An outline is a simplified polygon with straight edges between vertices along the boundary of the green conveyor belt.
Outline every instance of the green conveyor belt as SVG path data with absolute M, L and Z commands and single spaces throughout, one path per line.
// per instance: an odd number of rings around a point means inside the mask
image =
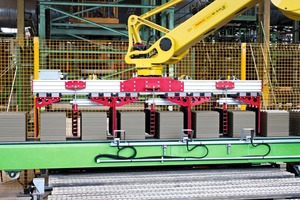
M 0 143 L 0 170 L 8 171 L 13 170 L 36 169 L 73 168 L 121 167 L 134 166 L 190 165 L 225 164 L 250 163 L 300 162 L 300 137 L 287 138 L 255 138 L 251 144 L 251 140 L 227 139 L 199 140 L 188 141 L 170 140 L 123 141 L 118 143 L 111 141 L 87 142 L 76 141 L 54 142 L 33 142 L 11 143 Z

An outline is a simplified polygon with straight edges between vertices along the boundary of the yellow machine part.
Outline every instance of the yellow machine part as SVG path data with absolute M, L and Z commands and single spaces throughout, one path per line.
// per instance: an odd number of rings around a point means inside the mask
M 291 19 L 296 20 L 300 20 L 300 7 L 299 0 L 271 0 L 274 5 L 286 16 Z
M 179 2 L 178 0 L 174 0 L 158 7 L 149 13 L 141 16 L 143 17 L 131 16 L 128 20 L 129 44 L 128 52 L 125 58 L 126 63 L 136 65 L 137 71 L 139 76 L 161 76 L 162 70 L 153 70 L 158 66 L 162 66 L 179 62 L 188 52 L 189 48 L 203 39 L 233 19 L 260 2 L 260 0 L 221 0 L 215 1 L 193 16 L 172 30 L 167 30 L 145 19 L 147 18 L 170 7 L 170 6 Z M 140 27 L 144 25 L 157 30 L 165 34 L 165 35 L 158 40 L 150 47 L 144 50 L 137 50 L 133 48 L 133 43 L 140 43 L 141 41 L 139 34 Z
M 264 0 L 222 0 L 214 1 L 203 9 L 172 30 L 169 30 L 146 19 L 151 16 L 165 10 L 181 1 L 182 0 L 172 0 L 146 13 L 139 17 L 134 15 L 128 18 L 129 46 L 128 51 L 125 57 L 126 63 L 136 65 L 138 76 L 159 76 L 162 74 L 164 65 L 177 63 L 188 53 L 188 49 L 198 42 L 205 38 L 236 17 L 257 4 Z M 133 43 L 142 43 L 142 41 L 139 34 L 141 26 L 147 26 L 165 34 L 149 48 L 142 50 L 137 50 L 133 48 Z M 271 0 L 274 5 L 285 15 L 290 18 L 296 20 L 300 20 L 300 7 L 299 0 Z

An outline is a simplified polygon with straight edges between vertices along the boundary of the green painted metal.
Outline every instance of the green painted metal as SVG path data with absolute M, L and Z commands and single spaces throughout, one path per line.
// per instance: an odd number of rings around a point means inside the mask
M 53 5 L 58 6 L 91 6 L 95 7 L 99 6 L 99 3 L 83 2 L 65 2 L 43 1 L 39 1 L 40 5 L 44 5 L 53 6 Z M 101 4 L 101 7 L 112 7 L 129 8 L 155 8 L 156 6 L 147 5 L 135 4 L 118 4 L 114 3 L 110 4 L 106 3 L 105 4 Z
M 68 36 L 73 35 L 86 35 L 97 36 L 101 35 L 103 36 L 128 37 L 128 34 L 124 25 L 115 24 L 109 25 L 98 24 L 84 18 L 79 17 L 80 14 L 92 11 L 92 10 L 103 7 L 131 8 L 146 8 L 151 9 L 156 7 L 151 5 L 129 4 L 118 4 L 124 0 L 121 0 L 110 3 L 105 3 L 81 2 L 73 2 L 65 1 L 67 2 L 54 1 L 40 0 L 39 3 L 40 13 L 40 17 L 39 28 L 40 38 L 46 38 L 46 24 L 49 23 L 50 27 L 50 33 L 49 38 L 55 38 L 68 39 Z M 52 22 L 70 17 L 83 21 L 87 23 L 87 26 L 83 24 L 79 23 L 71 23 L 72 29 L 65 28 L 71 25 L 65 22 L 64 25 L 59 25 L 63 23 L 54 23 Z M 47 23 L 45 15 L 46 10 L 52 10 L 62 14 L 61 16 L 51 19 Z M 82 6 L 86 9 L 73 13 L 66 13 L 64 8 L 67 6 Z M 82 30 L 75 27 L 87 27 L 88 26 L 91 28 Z M 100 29 L 95 30 L 95 27 L 102 28 Z M 123 30 L 116 30 L 120 28 L 123 28 Z M 59 27 L 61 28 L 54 28 Z
M 167 12 L 168 10 L 169 21 L 168 25 L 169 23 L 169 28 L 170 30 L 174 29 L 175 25 L 175 10 L 173 9 L 168 9 Z
M 99 24 L 91 21 L 84 18 L 79 17 L 75 15 L 69 13 L 58 9 L 50 6 L 44 6 L 47 8 L 54 11 L 61 13 L 65 15 L 82 21 L 90 24 L 96 27 L 102 28 L 106 30 L 110 31 L 114 33 L 116 33 L 120 35 L 128 37 L 128 34 L 124 34 L 124 33 L 110 28 L 104 25 Z
M 237 21 L 241 21 L 250 22 L 251 21 L 252 22 L 256 22 L 257 18 L 256 15 L 241 15 L 237 17 L 233 20 Z
M 82 10 L 71 14 L 76 15 L 77 15 L 87 12 L 94 10 L 101 7 L 102 6 L 97 6 L 95 7 L 94 7 L 83 10 Z M 50 21 L 52 22 L 63 19 L 68 18 L 68 16 L 62 16 L 55 18 Z
M 189 1 L 183 5 L 176 10 L 175 13 L 176 14 L 180 14 L 177 16 L 181 16 L 179 17 L 178 18 L 173 20 L 176 25 L 179 25 L 180 24 L 191 16 L 190 9 L 188 8 L 192 6 L 190 5 L 194 3 L 193 1 Z M 188 12 L 186 11 L 187 9 L 188 11 Z
M 11 170 L 19 170 L 43 168 L 47 169 L 62 168 L 86 168 L 109 167 L 148 166 L 187 165 L 227 164 L 248 163 L 298 162 L 300 162 L 300 138 L 296 138 L 291 140 L 285 139 L 268 139 L 261 140 L 256 139 L 253 145 L 248 141 L 240 141 L 236 139 L 195 140 L 187 145 L 185 142 L 178 142 L 178 140 L 169 141 L 155 140 L 121 142 L 119 146 L 111 141 L 95 142 L 74 142 L 70 141 L 62 142 L 54 142 L 44 143 L 40 142 L 10 143 L 0 143 L 0 155 L 1 159 L 0 166 L 0 170 L 10 171 Z
M 141 39 L 145 41 L 149 38 L 151 34 L 151 30 L 150 29 L 143 26 L 141 28 Z M 152 9 L 145 7 L 144 7 L 142 8 L 141 9 L 141 13 L 143 14 L 149 11 L 150 10 Z M 141 4 L 144 5 L 149 5 L 151 2 L 147 0 L 141 0 Z
M 118 4 L 121 0 L 116 3 L 104 3 L 80 2 L 69 2 L 49 1 L 41 0 L 39 3 L 41 14 L 39 26 L 40 38 L 46 38 L 46 17 L 45 13 L 47 9 L 57 12 L 63 15 L 50 20 L 50 33 L 49 38 L 68 38 L 68 36 L 81 35 L 99 36 L 100 35 L 104 36 L 117 37 L 128 37 L 128 34 L 125 25 L 115 24 L 107 25 L 99 24 L 94 22 L 78 16 L 83 13 L 88 12 L 101 7 L 106 7 L 129 8 L 141 8 L 143 12 L 156 7 L 156 6 L 145 1 L 140 4 Z M 69 13 L 64 10 L 59 8 L 61 6 L 84 6 L 86 9 L 73 13 Z M 76 19 L 87 23 L 88 24 L 74 23 L 54 23 L 52 22 L 70 17 L 71 17 Z M 146 28 L 142 30 L 145 34 L 143 38 L 147 39 L 150 34 L 149 29 Z M 166 16 L 162 14 L 162 22 L 166 24 Z M 175 23 L 170 19 L 175 17 L 169 17 L 169 24 Z M 83 30 L 79 27 L 88 27 L 91 29 L 85 29 Z M 169 10 L 164 12 L 175 13 Z M 67 28 L 70 26 L 74 27 L 71 29 Z M 123 30 L 117 30 L 121 28 Z M 101 29 L 96 29 L 96 27 Z
M 169 22 L 169 29 L 171 30 L 175 28 L 175 11 L 174 9 L 170 9 L 168 10 Z M 169 67 L 169 77 L 174 78 L 175 74 L 174 74 L 176 70 L 175 71 L 176 65 L 172 64 L 171 64 L 167 67 Z
M 41 39 L 45 39 L 46 37 L 46 9 L 44 5 L 40 4 L 39 9 L 39 25 L 38 23 L 39 29 L 38 27 L 39 33 L 39 38 Z
M 161 18 L 161 26 L 166 27 L 170 28 L 167 26 L 167 18 L 168 12 L 169 11 L 165 10 L 160 14 Z M 161 4 L 165 4 L 166 2 L 166 0 L 162 0 L 161 3 Z
M 52 26 L 55 26 L 60 27 L 58 26 L 67 27 L 76 27 L 85 28 L 89 28 L 93 27 L 92 25 L 88 24 L 83 24 L 85 23 L 80 24 L 72 23 L 51 23 Z M 120 29 L 121 28 L 127 28 L 127 25 L 123 24 L 106 24 L 107 27 Z
M 128 32 L 126 31 L 119 30 L 118 32 L 112 32 L 108 30 L 91 29 L 87 29 L 87 30 L 75 28 L 71 29 L 64 29 L 52 28 L 51 31 L 51 35 L 68 35 L 72 34 L 85 35 L 95 35 L 93 36 L 108 35 L 118 37 L 123 37 L 125 34 L 127 38 L 127 36 Z M 123 35 L 123 36 L 120 36 L 120 33 L 124 34 Z M 109 27 L 108 25 L 107 27 Z M 114 30 L 113 28 L 112 30 Z

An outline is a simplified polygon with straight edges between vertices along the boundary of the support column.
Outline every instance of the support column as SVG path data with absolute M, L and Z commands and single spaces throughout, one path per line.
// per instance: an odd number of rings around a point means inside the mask
M 263 50 L 265 65 L 263 73 L 263 79 L 262 77 L 263 83 L 263 95 L 264 101 L 266 105 L 264 106 L 269 106 L 269 92 L 270 84 L 268 76 L 269 76 L 270 68 L 269 58 L 270 30 L 270 0 L 264 0 L 266 1 L 262 1 L 259 5 L 259 28 L 260 26 L 259 32 L 260 38 L 259 36 L 259 41 L 260 43 L 264 43 L 263 47 L 265 48 Z
M 270 13 L 271 15 L 270 7 L 271 5 L 270 0 L 265 0 L 264 3 L 264 16 L 263 20 L 265 37 L 265 41 L 269 48 L 270 34 Z
M 258 11 L 259 29 L 259 33 L 258 42 L 262 43 L 267 41 L 269 42 L 265 44 L 269 44 L 270 38 L 270 0 L 263 0 L 259 5 Z
M 23 50 L 24 46 L 25 30 L 25 1 L 23 0 L 18 0 L 17 3 L 17 36 L 18 44 Z
M 299 41 L 299 21 L 294 21 L 294 25 L 293 23 L 294 28 L 293 41 L 293 43 L 298 43 Z
M 241 46 L 241 80 L 246 80 L 246 43 L 242 43 Z
M 145 29 L 145 27 L 140 28 L 143 30 L 141 36 L 142 40 L 145 40 L 145 42 L 152 33 L 150 32 L 152 31 L 148 29 L 150 28 Z M 144 5 L 152 5 L 151 2 L 153 1 L 145 0 L 141 0 L 141 4 Z M 149 9 L 147 8 L 142 8 L 141 10 L 142 14 L 143 14 L 149 11 Z
M 246 43 L 242 43 L 241 46 L 241 78 L 239 79 L 243 80 L 246 80 Z M 246 110 L 246 105 L 241 105 L 241 110 Z
M 38 37 L 34 37 L 34 80 L 38 80 L 39 62 L 39 39 Z M 36 96 L 34 96 L 34 136 L 36 139 L 39 135 L 39 109 L 36 105 Z
M 12 87 L 14 87 L 15 84 L 15 88 L 16 92 L 14 93 L 13 89 L 11 92 L 11 96 L 15 94 L 17 103 L 16 106 L 15 110 L 18 111 L 25 111 L 25 98 L 26 94 L 23 88 L 24 82 L 24 78 L 22 62 L 21 47 L 22 46 L 17 46 L 15 51 L 16 65 L 15 71 L 15 75 L 14 79 L 15 83 Z M 24 40 L 25 39 L 21 39 L 20 41 Z
M 167 19 L 167 15 L 169 14 L 168 10 L 163 11 L 160 15 L 161 17 L 161 26 L 168 28 Z M 161 0 L 161 5 L 165 4 L 166 2 L 166 0 Z
M 45 39 L 46 37 L 46 10 L 45 6 L 41 4 L 41 3 L 40 1 L 39 12 L 40 10 L 39 17 L 39 21 L 38 30 L 39 36 L 41 39 Z
M 168 9 L 168 29 L 172 30 L 173 28 L 174 30 L 175 24 L 174 25 L 175 18 L 175 10 L 173 9 Z M 176 71 L 175 73 L 175 69 L 176 65 L 174 64 L 170 64 L 169 67 L 169 76 L 170 78 L 174 78 Z

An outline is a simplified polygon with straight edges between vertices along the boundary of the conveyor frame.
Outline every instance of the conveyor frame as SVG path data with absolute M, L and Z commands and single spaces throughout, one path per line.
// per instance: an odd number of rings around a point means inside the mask
M 264 163 L 287 162 L 300 162 L 300 137 L 294 137 L 292 138 L 255 138 L 251 140 L 247 138 L 239 139 L 190 140 L 166 140 L 126 141 L 99 141 L 95 142 L 79 141 L 51 142 L 38 142 L 0 143 L 0 155 L 1 159 L 0 166 L 0 170 L 11 171 L 18 171 L 28 169 L 48 169 L 71 168 L 89 168 L 110 167 L 155 166 L 188 165 L 228 164 L 247 163 Z

